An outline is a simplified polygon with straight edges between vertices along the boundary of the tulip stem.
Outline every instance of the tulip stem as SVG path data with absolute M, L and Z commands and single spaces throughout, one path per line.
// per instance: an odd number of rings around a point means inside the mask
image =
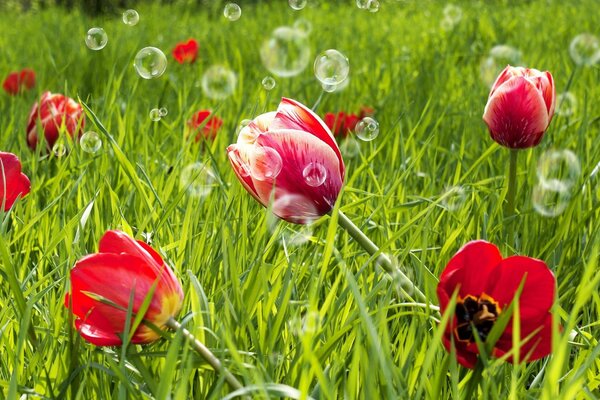
M 394 265 L 390 258 L 385 254 L 381 253 L 377 245 L 368 238 L 342 211 L 338 211 L 338 217 L 339 225 L 341 226 L 372 256 L 379 253 L 376 258 L 375 261 L 385 269 L 393 277 L 399 277 L 401 286 L 404 287 L 410 287 L 410 289 L 414 291 L 414 300 L 424 303 L 429 303 L 426 297 L 416 286 L 398 267 Z
M 175 331 L 181 331 L 185 338 L 189 341 L 191 346 L 208 364 L 212 366 L 214 370 L 221 374 L 229 385 L 234 390 L 238 390 L 243 388 L 243 386 L 232 373 L 227 370 L 216 356 L 202 343 L 194 337 L 194 335 L 185 328 L 177 321 L 173 317 L 168 319 L 166 326 Z
M 516 183 L 518 149 L 510 149 L 510 158 L 508 182 L 508 189 L 506 198 L 507 200 L 505 215 L 505 219 L 507 220 L 507 238 L 509 246 L 513 244 L 514 228 L 515 202 L 517 181 Z

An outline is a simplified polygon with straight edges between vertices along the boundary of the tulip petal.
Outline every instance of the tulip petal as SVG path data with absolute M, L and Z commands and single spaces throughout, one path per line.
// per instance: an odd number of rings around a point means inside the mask
M 0 152 L 0 206 L 4 205 L 4 211 L 8 211 L 13 205 L 16 200 L 19 196 L 24 197 L 30 192 L 30 182 L 27 176 L 21 172 L 21 164 L 17 156 L 11 153 Z
M 164 264 L 163 260 L 154 250 L 148 251 L 148 247 L 144 247 L 140 245 L 141 242 L 136 241 L 124 232 L 116 230 L 111 230 L 106 232 L 100 240 L 99 249 L 100 253 L 126 254 L 137 257 L 147 262 L 159 266 Z
M 465 344 L 455 341 L 454 344 L 457 359 L 459 363 L 463 366 L 467 368 L 473 369 L 477 363 L 478 353 L 471 352 Z M 446 349 L 450 353 L 452 350 L 452 344 L 450 333 L 446 333 L 443 337 L 443 343 Z
M 497 247 L 491 243 L 481 240 L 469 242 L 460 250 L 455 255 L 449 262 L 441 275 L 437 290 L 439 300 L 442 311 L 447 307 L 449 300 L 458 286 L 459 290 L 459 296 L 464 298 L 465 296 L 470 295 L 478 297 L 484 292 L 486 285 L 491 273 L 502 259 L 502 257 Z
M 277 113 L 273 121 L 269 127 L 269 131 L 284 130 L 298 130 L 308 132 L 327 144 L 333 151 L 337 157 L 339 164 L 339 168 L 343 179 L 344 173 L 344 166 L 342 156 L 335 140 L 329 129 L 321 119 L 311 110 L 302 104 L 292 99 L 283 98 L 278 108 Z
M 526 340 L 532 332 L 534 334 L 525 343 L 520 346 L 520 362 L 524 361 L 529 362 L 537 360 L 550 354 L 552 349 L 552 315 L 548 312 L 543 321 L 536 326 L 534 329 L 521 332 L 521 340 Z M 502 336 L 495 345 L 494 352 L 494 357 L 500 357 L 512 350 L 512 333 L 505 331 Z M 508 359 L 509 362 L 515 362 L 511 355 Z M 511 321 L 507 328 L 511 327 L 512 321 Z
M 80 319 L 76 319 L 75 322 L 76 327 L 81 336 L 87 341 L 97 346 L 118 346 L 122 344 L 122 339 L 111 330 L 103 330 L 94 325 L 82 322 Z
M 523 256 L 512 256 L 501 261 L 490 274 L 490 278 L 484 291 L 497 301 L 503 309 L 511 303 L 521 283 L 525 279 L 524 286 L 519 301 L 521 323 L 526 331 L 529 325 L 534 325 L 529 331 L 536 328 L 547 315 L 554 301 L 555 279 L 552 272 L 543 261 Z
M 11 72 L 5 79 L 3 83 L 3 87 L 6 92 L 11 95 L 14 95 L 18 94 L 20 88 L 19 81 L 19 77 L 18 73 L 15 72 Z
M 244 187 L 257 201 L 263 205 L 267 204 L 259 197 L 251 177 L 250 174 L 248 162 L 249 157 L 248 152 L 252 151 L 254 145 L 240 144 L 234 144 L 227 147 L 228 158 L 237 177 Z
M 548 111 L 544 98 L 539 90 L 528 78 L 521 76 L 512 78 L 501 85 L 491 96 L 486 106 L 483 117 L 489 128 L 492 138 L 499 143 L 510 148 L 524 148 L 534 146 L 538 144 L 550 122 Z

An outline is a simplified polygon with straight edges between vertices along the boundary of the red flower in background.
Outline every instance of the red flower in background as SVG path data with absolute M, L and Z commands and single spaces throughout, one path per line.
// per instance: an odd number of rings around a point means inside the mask
M 551 353 L 552 316 L 550 312 L 555 296 L 555 277 L 543 261 L 523 256 L 514 256 L 503 259 L 497 247 L 485 241 L 473 241 L 466 244 L 450 261 L 441 275 L 437 290 L 442 314 L 444 313 L 455 290 L 459 289 L 455 314 L 446 329 L 443 340 L 444 345 L 449 352 L 454 345 L 459 363 L 468 368 L 474 368 L 479 353 L 474 336 L 475 330 L 484 343 L 497 319 L 512 301 L 523 280 L 525 281 L 519 300 L 520 326 L 521 332 L 520 361 L 534 361 Z M 493 356 L 500 357 L 513 349 L 512 317 L 493 349 Z M 512 355 L 508 361 L 514 361 Z
M 555 108 L 555 89 L 552 75 L 548 72 L 542 72 L 537 70 L 520 67 L 512 67 L 508 65 L 498 77 L 491 90 L 484 112 L 483 118 L 487 125 L 492 139 L 503 146 L 516 149 L 536 146 L 541 140 L 552 119 Z
M 25 89 L 30 90 L 35 86 L 36 77 L 35 79 L 35 72 L 30 69 L 26 68 L 18 72 L 13 72 L 8 75 L 5 79 L 3 83 L 3 87 L 6 92 L 12 95 L 18 94 L 21 90 Z
M 350 132 L 354 131 L 358 122 L 365 117 L 374 115 L 374 108 L 366 106 L 361 106 L 359 114 L 352 114 L 341 111 L 336 114 L 331 112 L 326 113 L 324 116 L 324 122 L 336 137 L 341 138 L 346 138 Z
M 188 63 L 194 63 L 197 58 L 199 46 L 195 39 L 190 39 L 186 42 L 181 42 L 176 45 L 172 53 L 176 61 L 181 64 Z
M 195 142 L 199 142 L 204 137 L 205 139 L 214 140 L 223 123 L 222 119 L 215 116 L 211 117 L 212 111 L 208 110 L 200 110 L 193 115 L 191 119 L 187 123 L 188 127 L 195 132 L 198 132 L 195 137 Z
M 154 287 L 149 307 L 144 316 L 144 320 L 148 321 L 160 328 L 164 327 L 168 320 L 176 315 L 180 310 L 184 296 L 181 285 L 171 269 L 153 249 L 142 241 L 136 241 L 121 231 L 107 231 L 100 241 L 99 253 L 86 256 L 77 262 L 71 272 L 71 290 L 65 297 L 65 306 L 71 309 L 76 318 L 75 323 L 77 329 L 83 338 L 94 345 L 101 346 L 121 345 L 127 314 L 127 309 L 133 292 L 133 314 L 137 313 L 145 299 Z M 152 342 L 159 338 L 158 334 L 148 326 L 140 324 L 134 334 L 131 342 L 140 344 Z
M 74 100 L 61 94 L 53 94 L 47 91 L 43 93 L 40 101 L 35 103 L 29 117 L 27 127 L 27 141 L 28 145 L 31 149 L 35 149 L 39 143 L 38 132 L 38 125 L 45 138 L 47 148 L 51 149 L 59 137 L 59 132 L 64 123 L 65 131 L 72 137 L 80 135 L 85 124 L 85 118 L 81 105 Z
M 30 191 L 30 182 L 27 176 L 21 172 L 21 163 L 17 156 L 11 153 L 0 152 L 0 207 L 7 211 L 13 206 L 18 197 L 25 197 Z

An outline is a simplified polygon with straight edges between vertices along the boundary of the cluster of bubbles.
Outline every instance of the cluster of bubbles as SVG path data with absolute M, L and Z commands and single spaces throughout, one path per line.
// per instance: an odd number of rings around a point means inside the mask
M 295 76 L 301 73 L 309 64 L 311 55 L 307 31 L 296 28 L 287 26 L 280 26 L 273 31 L 268 39 L 263 42 L 260 49 L 260 54 L 262 62 L 266 69 L 276 76 L 285 78 Z
M 307 4 L 307 0 L 288 0 L 288 3 L 291 8 L 295 10 L 299 10 L 303 9 L 306 5 Z
M 197 162 L 186 166 L 183 169 L 180 176 L 180 188 L 192 197 L 205 197 L 211 192 L 214 187 L 218 186 L 219 182 L 216 174 L 208 164 L 201 162 Z
M 227 98 L 234 92 L 237 85 L 237 76 L 233 71 L 226 67 L 221 65 L 213 65 L 206 70 L 201 79 L 201 86 L 206 96 L 212 99 L 221 100 Z
M 155 122 L 159 121 L 168 114 L 168 111 L 166 107 L 163 107 L 159 108 L 154 108 L 150 111 L 149 115 L 151 120 Z
M 457 211 L 461 209 L 465 203 L 467 198 L 467 191 L 463 186 L 457 185 L 455 186 L 451 186 L 447 188 L 442 196 L 441 201 L 442 206 L 447 210 L 451 212 Z
M 242 11 L 239 5 L 235 3 L 229 3 L 225 5 L 223 13 L 225 17 L 226 18 L 230 21 L 236 21 L 241 17 Z
M 453 4 L 447 4 L 443 10 L 443 17 L 440 23 L 442 29 L 447 31 L 451 30 L 459 24 L 462 19 L 463 15 L 463 11 L 460 7 Z
M 102 145 L 102 141 L 100 137 L 97 132 L 91 131 L 86 131 L 81 137 L 79 141 L 81 149 L 85 152 L 91 154 L 95 154 L 101 149 Z
M 569 50 L 571 57 L 576 64 L 582 66 L 592 66 L 597 64 L 600 60 L 600 41 L 598 37 L 592 34 L 584 33 L 575 37 L 570 43 Z
M 350 69 L 349 61 L 347 57 L 336 49 L 328 49 L 317 56 L 314 62 L 314 75 L 321 84 L 323 89 L 327 92 L 334 92 L 341 85 L 348 80 Z
M 537 170 L 538 183 L 534 188 L 532 194 L 532 203 L 535 210 L 540 214 L 546 217 L 556 217 L 564 212 L 571 198 L 572 190 L 580 175 L 581 169 L 579 161 L 576 155 L 569 150 L 550 150 L 542 155 L 539 160 Z
M 487 86 L 491 87 L 499 74 L 507 65 L 516 66 L 522 65 L 522 55 L 521 51 L 513 47 L 506 45 L 497 45 L 492 48 L 487 56 L 481 61 L 480 68 L 480 75 L 482 80 Z
M 261 82 L 264 89 L 268 91 L 269 91 L 273 90 L 276 86 L 276 82 L 274 78 L 270 76 L 267 76 L 263 78 L 262 82 Z
M 122 17 L 123 23 L 129 26 L 135 26 L 139 21 L 139 15 L 137 11 L 133 9 L 129 9 L 124 12 L 123 11 Z
M 89 29 L 86 35 L 85 40 L 86 45 L 89 49 L 93 50 L 98 51 L 102 49 L 106 46 L 108 41 L 108 37 L 105 31 L 101 28 L 97 27 L 94 27 Z
M 355 133 L 357 137 L 363 141 L 371 141 L 375 139 L 379 134 L 379 124 L 374 118 L 370 117 L 365 117 L 360 121 L 358 122 L 355 128 Z
M 561 116 L 568 117 L 574 115 L 577 109 L 577 99 L 573 93 L 569 92 L 565 92 L 558 95 L 556 101 L 556 113 Z
M 356 4 L 359 9 L 366 10 L 373 13 L 378 12 L 380 7 L 380 3 L 379 0 L 356 0 Z
M 140 76 L 145 79 L 152 79 L 157 78 L 164 74 L 167 67 L 167 59 L 164 53 L 159 49 L 155 47 L 145 47 L 136 54 L 134 61 L 134 67 L 138 74 Z

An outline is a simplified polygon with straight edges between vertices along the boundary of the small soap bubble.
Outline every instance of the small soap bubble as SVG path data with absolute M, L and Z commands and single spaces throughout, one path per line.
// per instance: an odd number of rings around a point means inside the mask
M 307 20 L 303 18 L 300 18 L 294 22 L 293 27 L 297 30 L 302 32 L 307 35 L 309 35 L 312 31 L 312 24 Z
M 359 154 L 360 150 L 360 143 L 356 140 L 351 137 L 347 137 L 347 138 L 343 140 L 340 146 L 340 150 L 344 157 L 345 158 L 354 158 Z
M 306 68 L 310 61 L 310 48 L 307 33 L 303 31 L 291 27 L 283 26 L 275 29 L 267 40 L 264 41 L 260 49 L 260 54 L 263 64 L 268 71 L 279 77 L 291 77 L 299 74 Z
M 150 111 L 149 115 L 151 120 L 155 122 L 157 122 L 161 120 L 161 116 L 160 111 L 158 108 L 154 108 Z
M 561 116 L 568 117 L 572 116 L 576 112 L 577 106 L 577 99 L 573 93 L 569 92 L 565 92 L 558 95 L 556 101 L 556 113 Z
M 102 141 L 100 137 L 96 132 L 92 131 L 88 131 L 81 136 L 79 143 L 82 150 L 88 153 L 93 154 L 97 152 L 101 149 L 102 145 Z
M 283 165 L 282 159 L 279 153 L 274 149 L 270 147 L 257 147 L 252 154 L 250 161 L 250 172 L 253 178 L 262 181 L 269 179 L 275 179 L 279 174 Z
M 323 185 L 327 177 L 327 171 L 324 165 L 318 162 L 310 162 L 303 170 L 303 177 L 305 181 L 309 186 L 313 187 L 317 187 Z
M 358 138 L 364 141 L 371 141 L 375 139 L 379 134 L 379 125 L 377 121 L 371 117 L 366 117 L 357 123 L 355 130 L 355 133 Z
M 196 162 L 185 167 L 182 171 L 180 178 L 180 185 L 181 189 L 186 191 L 191 197 L 205 197 L 211 192 L 214 187 L 218 186 L 218 180 L 215 173 L 210 166 L 205 163 L 200 162 Z
M 137 11 L 133 9 L 130 9 L 123 12 L 122 18 L 123 22 L 127 25 L 132 26 L 136 25 L 139 21 L 139 15 Z
M 538 162 L 537 169 L 537 174 L 539 181 L 539 185 L 547 189 L 555 191 L 564 191 L 569 192 L 579 178 L 581 171 L 580 163 L 576 155 L 571 150 L 551 150 L 543 153 Z
M 564 188 L 549 188 L 543 185 L 539 184 L 534 187 L 532 194 L 532 203 L 535 210 L 542 216 L 551 218 L 556 217 L 564 212 L 567 207 L 570 200 L 570 193 L 568 189 Z
M 164 117 L 168 115 L 168 111 L 166 107 L 162 107 L 159 109 L 159 113 L 161 117 Z
M 134 61 L 134 67 L 140 76 L 145 79 L 152 79 L 160 77 L 165 71 L 167 67 L 167 59 L 164 53 L 159 49 L 155 47 L 145 47 L 136 54 Z
M 350 70 L 350 65 L 347 57 L 336 49 L 328 49 L 316 57 L 314 64 L 314 72 L 317 79 L 324 85 L 338 85 L 348 78 Z
M 201 85 L 205 95 L 212 99 L 219 100 L 227 98 L 235 91 L 237 83 L 237 77 L 235 73 L 229 69 L 221 65 L 213 65 L 205 71 L 202 77 Z
M 269 91 L 275 88 L 276 84 L 276 82 L 274 78 L 270 76 L 267 76 L 263 78 L 262 82 L 262 86 L 263 86 L 265 90 Z
M 453 212 L 457 211 L 463 207 L 466 201 L 467 197 L 467 192 L 464 187 L 460 186 L 452 186 L 447 188 L 445 192 L 442 196 L 443 198 L 441 204 L 449 211 Z
M 242 11 L 239 5 L 235 3 L 229 3 L 224 7 L 224 11 L 223 13 L 226 18 L 231 21 L 236 21 L 241 17 Z
M 102 49 L 107 45 L 108 39 L 106 32 L 102 28 L 96 27 L 92 27 L 94 28 L 89 29 L 86 35 L 85 42 L 87 47 L 93 50 L 97 51 Z
M 67 146 L 63 143 L 59 141 L 60 142 L 55 143 L 53 147 L 52 146 L 52 151 L 55 156 L 59 158 L 65 156 L 67 152 Z
M 302 9 L 306 6 L 307 2 L 307 0 L 288 0 L 289 5 L 292 9 L 296 10 L 300 10 Z
M 592 66 L 596 64 L 600 61 L 600 41 L 597 36 L 588 33 L 584 33 L 575 37 L 572 41 L 569 47 L 569 52 L 573 60 L 577 65 L 586 66 Z

